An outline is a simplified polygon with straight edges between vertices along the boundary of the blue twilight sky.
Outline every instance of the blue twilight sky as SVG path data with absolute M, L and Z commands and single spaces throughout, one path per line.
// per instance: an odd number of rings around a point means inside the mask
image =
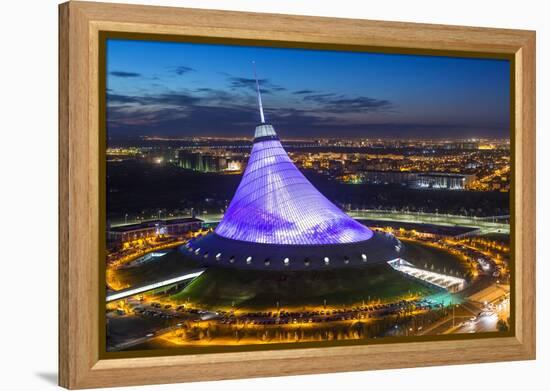
M 272 123 L 282 138 L 339 136 L 415 138 L 509 137 L 510 63 L 506 60 L 476 59 L 295 49 L 178 43 L 110 39 L 107 44 L 107 130 L 110 138 L 152 135 L 180 137 L 193 136 L 251 136 L 259 118 L 255 97 L 252 60 L 256 62 L 267 122 Z

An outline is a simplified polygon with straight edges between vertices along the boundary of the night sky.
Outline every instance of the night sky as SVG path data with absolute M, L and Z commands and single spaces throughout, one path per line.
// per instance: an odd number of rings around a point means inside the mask
M 341 137 L 426 138 L 509 137 L 509 62 L 504 60 L 488 60 L 424 56 L 359 53 L 331 51 L 119 40 L 107 40 L 107 131 L 110 138 L 145 136 L 185 137 L 190 136 L 237 136 L 252 137 L 255 125 L 260 121 L 256 103 L 252 61 L 256 61 L 267 122 L 273 124 L 281 138 Z

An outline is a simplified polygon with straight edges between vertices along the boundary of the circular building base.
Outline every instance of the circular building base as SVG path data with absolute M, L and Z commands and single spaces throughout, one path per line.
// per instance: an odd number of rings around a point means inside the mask
M 315 245 L 276 245 L 239 241 L 225 238 L 214 233 L 193 240 L 180 248 L 182 252 L 204 265 L 243 269 L 269 270 L 278 271 L 313 270 L 350 267 L 362 267 L 386 262 L 401 257 L 404 251 L 404 246 L 394 235 L 374 231 L 374 236 L 365 241 L 343 244 Z

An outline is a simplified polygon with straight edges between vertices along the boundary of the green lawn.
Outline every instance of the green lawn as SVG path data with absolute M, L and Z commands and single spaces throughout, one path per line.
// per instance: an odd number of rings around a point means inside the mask
M 279 300 L 280 306 L 303 306 L 322 305 L 325 298 L 328 305 L 349 305 L 375 299 L 389 300 L 413 293 L 429 294 L 434 292 L 423 285 L 405 278 L 385 264 L 362 269 L 348 269 L 324 271 L 291 272 L 287 273 L 211 268 L 181 291 L 170 298 L 175 301 L 184 302 L 188 299 L 202 306 L 212 308 L 234 305 L 238 307 L 253 308 L 274 307 Z
M 378 265 L 366 268 L 319 271 L 281 272 L 244 270 L 210 267 L 199 277 L 179 292 L 170 297 L 174 301 L 184 303 L 188 300 L 204 308 L 213 308 L 230 306 L 252 308 L 274 307 L 278 301 L 281 307 L 288 306 L 295 307 L 321 305 L 326 298 L 327 305 L 349 305 L 371 300 L 391 300 L 413 293 L 424 295 L 433 294 L 435 291 L 418 282 L 406 278 L 386 265 Z M 116 272 L 120 280 L 133 286 L 160 280 L 198 267 L 199 265 L 176 250 L 173 250 L 160 259 L 134 268 L 121 269 Z M 442 250 L 414 242 L 405 241 L 406 249 L 405 258 L 420 267 L 433 264 L 435 269 L 461 271 L 463 267 L 459 258 Z
M 464 274 L 468 272 L 467 264 L 458 256 L 434 247 L 414 241 L 406 240 L 402 239 L 406 249 L 403 258 L 420 268 L 424 268 L 434 266 L 434 271 L 443 273 L 448 274 L 450 270 Z

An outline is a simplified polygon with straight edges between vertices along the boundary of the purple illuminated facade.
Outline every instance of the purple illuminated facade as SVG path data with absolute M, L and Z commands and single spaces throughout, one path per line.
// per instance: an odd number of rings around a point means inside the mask
M 347 215 L 318 191 L 295 166 L 282 146 L 272 125 L 265 123 L 260 91 L 257 85 L 261 124 L 256 127 L 253 148 L 244 174 L 237 190 L 222 220 L 213 233 L 188 243 L 183 249 L 203 263 L 244 268 L 259 268 L 296 270 L 359 265 L 389 261 L 402 251 L 402 244 L 394 236 L 376 233 Z
M 215 230 L 216 234 L 230 239 L 258 243 L 289 245 L 311 245 L 338 244 L 364 241 L 372 238 L 372 231 L 351 218 L 322 195 L 304 176 L 292 162 L 273 132 L 270 136 L 261 136 L 254 144 L 245 173 L 224 217 Z M 267 127 L 271 125 L 259 125 Z

